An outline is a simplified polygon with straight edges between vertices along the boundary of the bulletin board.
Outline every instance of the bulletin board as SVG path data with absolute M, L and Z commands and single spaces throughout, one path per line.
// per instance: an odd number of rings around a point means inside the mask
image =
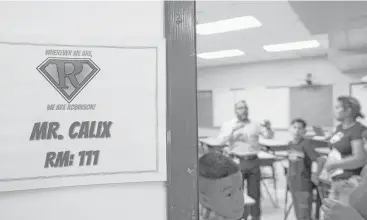
M 363 124 L 367 126 L 367 87 L 367 83 L 353 83 L 351 84 L 350 85 L 350 95 L 354 97 L 359 100 L 360 103 L 362 108 L 362 112 L 365 116 L 365 118 L 360 120 Z
M 308 125 L 326 127 L 332 127 L 334 122 L 333 109 L 333 89 L 332 85 L 319 85 L 321 86 L 299 87 L 290 87 L 290 118 L 296 118 L 300 117 L 307 121 Z

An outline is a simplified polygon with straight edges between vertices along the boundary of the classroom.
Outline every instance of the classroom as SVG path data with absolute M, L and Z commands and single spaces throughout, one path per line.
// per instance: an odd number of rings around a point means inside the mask
M 0 82 L 2 107 L 0 113 L 0 220 L 62 220 L 99 219 L 118 220 L 312 220 L 367 220 L 367 167 L 367 134 L 366 130 L 367 90 L 366 62 L 367 52 L 367 4 L 363 2 L 243 1 L 126 0 L 88 2 L 0 1 L 0 66 L 3 76 Z
M 198 129 L 199 144 L 212 150 L 221 149 L 218 139 L 226 123 L 236 118 L 235 111 L 238 102 L 245 101 L 249 120 L 270 122 L 274 135 L 271 140 L 259 140 L 260 144 L 268 148 L 257 155 L 266 162 L 261 167 L 261 201 L 262 219 L 267 220 L 273 219 L 298 220 L 292 209 L 293 205 L 287 183 L 285 169 L 289 166 L 285 157 L 286 152 L 285 148 L 292 139 L 289 129 L 293 119 L 300 118 L 307 122 L 305 135 L 312 143 L 318 153 L 327 155 L 330 151 L 328 141 L 339 123 L 334 112 L 340 96 L 352 96 L 359 101 L 362 114 L 367 114 L 367 88 L 366 61 L 367 30 L 361 19 L 367 8 L 366 2 L 250 2 L 217 2 L 199 1 L 196 6 L 197 14 L 197 78 L 197 89 Z M 319 210 L 320 202 L 315 198 L 312 219 L 321 219 Z M 245 205 L 246 200 L 253 189 L 249 187 L 245 193 Z M 367 121 L 361 118 L 357 120 L 363 125 L 367 125 Z M 251 215 L 249 219 L 260 219 Z

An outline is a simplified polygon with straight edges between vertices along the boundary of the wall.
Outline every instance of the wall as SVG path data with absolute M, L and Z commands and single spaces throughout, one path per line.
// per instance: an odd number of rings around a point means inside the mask
M 136 36 L 141 36 L 149 38 L 163 38 L 163 17 L 164 13 L 163 2 L 135 2 L 95 3 L 58 3 L 46 2 L 32 3 L 4 2 L 0 3 L 0 41 L 4 40 L 3 36 L 23 36 L 24 42 L 31 38 L 27 36 L 35 36 L 46 41 L 57 38 L 70 40 L 88 38 L 98 38 L 98 36 L 113 36 L 120 39 L 130 38 Z M 0 193 L 0 219 L 7 220 L 24 220 L 28 219 L 49 220 L 78 220 L 82 219 L 95 220 L 105 219 L 112 220 L 134 220 L 157 219 L 162 220 L 166 219 L 166 194 L 165 183 L 155 183 L 123 184 L 80 187 Z
M 198 70 L 198 90 L 206 90 L 218 88 L 241 88 L 259 86 L 297 86 L 303 83 L 306 73 L 313 73 L 315 83 L 329 84 L 333 84 L 333 93 L 334 99 L 340 95 L 349 95 L 349 83 L 359 81 L 364 74 L 344 74 L 339 71 L 325 58 L 313 58 L 311 59 L 280 61 L 267 62 L 241 65 L 236 65 L 219 67 L 203 68 Z

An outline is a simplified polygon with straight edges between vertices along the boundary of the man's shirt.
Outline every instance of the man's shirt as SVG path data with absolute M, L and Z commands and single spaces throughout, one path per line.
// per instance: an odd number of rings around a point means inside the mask
M 266 128 L 260 124 L 262 123 L 252 121 L 242 122 L 237 119 L 234 119 L 223 124 L 220 133 L 218 137 L 218 141 L 224 144 L 228 144 L 229 148 L 229 152 L 235 148 L 240 147 L 245 150 L 241 152 L 246 152 L 249 154 L 256 154 L 260 151 L 261 147 L 259 143 L 259 137 L 262 136 L 265 138 L 272 138 L 272 134 L 268 132 Z M 242 124 L 245 126 L 232 133 L 233 129 L 237 124 Z

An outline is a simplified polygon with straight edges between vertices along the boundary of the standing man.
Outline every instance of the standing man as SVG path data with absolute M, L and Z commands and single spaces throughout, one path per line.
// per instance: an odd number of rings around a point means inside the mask
M 236 118 L 223 124 L 221 131 L 218 137 L 219 141 L 222 145 L 228 145 L 230 153 L 235 148 L 241 148 L 241 152 L 245 152 L 244 156 L 240 156 L 240 165 L 242 174 L 244 179 L 247 179 L 247 191 L 249 196 L 253 198 L 256 202 L 251 208 L 251 213 L 244 213 L 244 218 L 251 214 L 253 220 L 260 220 L 261 213 L 260 202 L 260 182 L 261 178 L 260 167 L 260 161 L 258 157 L 258 154 L 262 147 L 259 143 L 259 137 L 261 136 L 268 139 L 273 138 L 273 132 L 270 125 L 270 122 L 266 121 L 259 123 L 253 121 L 248 118 L 249 110 L 246 101 L 240 101 L 235 104 L 235 110 Z

